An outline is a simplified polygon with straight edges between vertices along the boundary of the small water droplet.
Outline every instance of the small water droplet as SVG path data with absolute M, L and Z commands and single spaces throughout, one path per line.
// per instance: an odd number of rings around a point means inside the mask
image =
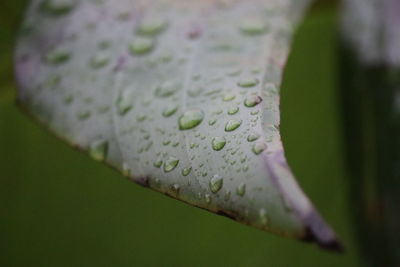
M 164 166 L 164 172 L 170 172 L 176 168 L 179 162 L 179 159 L 178 159 L 174 157 L 170 157 L 165 161 Z
M 202 110 L 198 109 L 193 109 L 185 112 L 184 113 L 179 119 L 179 128 L 180 130 L 184 130 L 191 129 L 197 126 L 201 123 L 204 118 L 204 114 Z
M 73 96 L 71 95 L 69 95 L 64 98 L 64 103 L 67 104 L 71 104 L 73 101 Z
M 243 79 L 238 82 L 238 86 L 245 88 L 247 88 L 256 86 L 259 82 L 256 78 L 245 78 L 247 79 Z
M 165 30 L 167 26 L 167 22 L 165 20 L 155 17 L 151 18 L 147 18 L 142 21 L 139 26 L 137 30 L 138 33 L 144 35 L 156 35 L 160 33 Z
M 153 164 L 154 167 L 159 168 L 162 166 L 163 162 L 161 159 L 157 159 Z
M 208 123 L 210 126 L 214 125 L 217 121 L 217 119 L 213 118 L 209 120 Z
M 182 175 L 185 176 L 189 175 L 191 172 L 192 171 L 192 167 L 187 167 L 189 168 L 184 168 L 182 171 Z
M 91 115 L 91 112 L 89 111 L 82 111 L 78 113 L 78 119 L 80 120 L 84 120 L 88 119 Z
M 123 162 L 122 167 L 122 174 L 127 177 L 129 177 L 131 174 L 131 170 L 129 166 L 126 162 Z
M 108 144 L 107 140 L 101 139 L 99 139 L 94 141 L 90 144 L 89 153 L 92 158 L 93 159 L 97 161 L 103 161 L 106 159 L 108 150 Z
M 131 94 L 130 91 L 126 90 L 125 90 L 121 92 L 118 98 L 116 103 L 117 107 L 118 114 L 122 116 L 123 116 L 129 112 L 132 108 L 132 100 L 130 94 Z
M 217 137 L 213 138 L 212 142 L 212 146 L 213 150 L 218 151 L 223 149 L 226 143 L 226 139 L 223 137 Z
M 242 183 L 241 182 L 237 188 L 236 187 L 236 192 L 238 196 L 242 196 L 241 197 L 245 195 L 246 191 L 246 184 Z
M 209 185 L 211 192 L 216 193 L 222 188 L 223 184 L 223 178 L 217 174 L 210 179 L 210 181 Z
M 144 114 L 138 114 L 136 117 L 137 122 L 142 122 L 146 120 L 147 118 L 148 117 Z
M 99 69 L 105 67 L 109 62 L 110 58 L 108 54 L 103 53 L 99 53 L 91 58 L 90 62 L 90 66 L 95 69 Z
M 234 100 L 236 96 L 233 94 L 225 94 L 223 98 L 223 101 L 227 102 L 230 101 Z
M 64 15 L 70 12 L 74 7 L 74 2 L 71 0 L 46 0 L 42 2 L 41 6 L 41 10 L 49 14 L 54 15 Z
M 205 202 L 208 204 L 210 204 L 212 199 L 211 198 L 210 194 L 205 194 L 204 198 L 205 196 Z
M 46 81 L 46 86 L 50 88 L 52 88 L 56 87 L 60 84 L 61 80 L 61 76 L 59 75 L 50 75 Z
M 254 18 L 250 18 L 246 19 L 241 22 L 239 27 L 241 31 L 243 34 L 251 36 L 258 35 L 265 33 L 267 29 L 266 25 L 264 24 L 262 20 Z
M 132 54 L 137 55 L 142 55 L 150 53 L 153 49 L 155 45 L 155 43 L 153 39 L 142 37 L 138 37 L 129 45 L 129 49 Z
M 240 126 L 242 122 L 241 120 L 232 119 L 227 122 L 225 126 L 225 130 L 226 132 L 230 132 L 235 130 L 240 127 Z
M 61 50 L 51 50 L 51 51 L 47 53 L 45 57 L 45 61 L 50 64 L 57 65 L 59 65 L 65 63 L 70 60 L 71 56 L 71 54 L 69 51 Z
M 228 110 L 228 112 L 226 112 L 230 115 L 233 115 L 237 113 L 239 111 L 239 107 L 237 106 L 231 106 Z
M 264 210 L 263 208 L 259 210 L 259 214 L 260 220 L 262 225 L 267 225 L 269 222 L 269 218 L 265 209 Z
M 258 133 L 252 133 L 248 135 L 247 140 L 248 142 L 252 142 L 257 140 L 260 136 Z
M 225 201 L 228 201 L 230 199 L 231 195 L 231 191 L 229 190 L 228 189 L 225 193 L 224 198 Z
M 245 99 L 244 104 L 247 107 L 253 107 L 257 105 L 262 102 L 262 98 L 259 96 L 255 95 L 251 95 L 249 96 Z
M 163 83 L 159 86 L 157 87 L 155 91 L 155 95 L 159 97 L 167 97 L 172 96 L 175 92 L 179 90 L 181 86 L 178 82 L 170 80 Z
M 252 150 L 254 153 L 254 154 L 258 155 L 262 153 L 267 147 L 267 145 L 263 142 L 256 142 L 253 146 Z
M 172 142 L 169 140 L 164 140 L 163 143 L 164 146 L 166 146 L 170 144 Z
M 174 184 L 171 186 L 171 190 L 175 193 L 178 194 L 180 190 L 180 185 L 178 184 Z

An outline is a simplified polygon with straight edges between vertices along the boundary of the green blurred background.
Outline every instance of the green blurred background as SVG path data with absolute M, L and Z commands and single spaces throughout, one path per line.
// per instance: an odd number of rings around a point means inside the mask
M 340 114 L 337 85 L 336 6 L 332 1 L 319 1 L 308 15 L 296 36 L 293 51 L 290 57 L 282 91 L 282 134 L 289 161 L 300 183 L 327 221 L 332 225 L 346 247 L 346 254 L 337 254 L 323 251 L 315 246 L 279 237 L 244 226 L 230 220 L 187 205 L 131 183 L 109 168 L 93 161 L 55 138 L 20 112 L 14 104 L 15 92 L 12 70 L 12 52 L 15 35 L 27 0 L 15 0 L 0 2 L 0 266 L 336 266 L 359 266 L 359 257 L 353 234 L 351 212 L 348 202 L 347 176 L 344 169 Z

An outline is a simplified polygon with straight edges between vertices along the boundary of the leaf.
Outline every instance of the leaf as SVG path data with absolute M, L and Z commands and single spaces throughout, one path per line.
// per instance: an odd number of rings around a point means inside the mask
M 273 0 L 231 1 L 166 1 L 105 0 L 101 1 L 46 0 L 33 1 L 28 11 L 16 53 L 16 72 L 20 89 L 18 101 L 28 112 L 45 124 L 61 138 L 90 154 L 93 159 L 106 162 L 137 183 L 196 206 L 264 230 L 290 237 L 316 242 L 323 247 L 339 250 L 340 246 L 333 232 L 320 217 L 297 184 L 285 159 L 279 132 L 279 88 L 293 30 L 305 11 L 308 1 Z

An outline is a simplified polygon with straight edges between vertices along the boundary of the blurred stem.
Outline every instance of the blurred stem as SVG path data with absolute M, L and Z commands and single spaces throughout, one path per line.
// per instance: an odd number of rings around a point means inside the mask
M 400 18 L 400 8 L 397 13 L 386 8 L 393 7 L 394 0 L 382 0 L 377 11 L 377 1 L 373 0 L 362 2 L 358 0 L 346 0 L 344 5 L 345 9 L 352 5 L 351 10 L 344 10 L 344 32 L 340 46 L 341 86 L 345 132 L 347 144 L 348 168 L 350 172 L 351 195 L 353 212 L 362 255 L 364 262 L 363 266 L 400 266 L 400 115 L 400 69 L 396 62 L 396 55 L 390 50 L 398 33 L 393 32 L 393 20 L 389 17 L 397 14 Z M 374 10 L 375 14 L 368 14 L 357 8 L 368 9 L 359 5 L 371 5 L 370 10 Z M 351 24 L 357 22 L 357 27 Z

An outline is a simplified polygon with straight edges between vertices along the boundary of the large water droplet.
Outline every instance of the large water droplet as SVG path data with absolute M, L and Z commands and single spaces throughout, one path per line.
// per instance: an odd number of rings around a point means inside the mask
M 247 107 L 253 107 L 257 105 L 262 102 L 262 98 L 259 96 L 255 95 L 251 95 L 249 96 L 245 99 L 244 104 Z
M 223 137 L 217 137 L 213 138 L 212 142 L 212 146 L 213 150 L 218 151 L 223 149 L 226 143 L 226 139 Z
M 244 196 L 246 191 L 246 184 L 242 183 L 236 188 L 236 191 L 237 195 L 242 196 Z
M 167 159 L 164 164 L 164 172 L 169 172 L 175 169 L 177 166 L 179 162 L 179 159 L 178 159 L 174 157 L 171 157 Z
M 179 128 L 180 130 L 184 130 L 191 129 L 197 126 L 201 123 L 204 118 L 204 114 L 202 110 L 198 109 L 193 109 L 185 112 L 184 113 L 179 119 Z
M 129 48 L 130 52 L 135 55 L 143 55 L 151 52 L 153 49 L 155 45 L 154 39 L 142 37 L 138 37 L 130 44 Z
M 267 145 L 263 142 L 256 142 L 253 146 L 252 150 L 254 153 L 254 154 L 258 155 L 262 153 L 267 147 Z
M 211 192 L 216 193 L 222 188 L 223 184 L 223 178 L 220 176 L 216 174 L 210 180 L 209 186 L 211 191 Z
M 230 132 L 236 130 L 239 126 L 240 128 L 240 126 L 242 122 L 241 120 L 231 119 L 233 120 L 229 120 L 226 124 L 225 127 L 225 131 Z
M 102 161 L 106 159 L 108 150 L 108 144 L 107 140 L 101 139 L 99 139 L 94 141 L 90 144 L 89 153 L 92 158 L 97 161 Z

